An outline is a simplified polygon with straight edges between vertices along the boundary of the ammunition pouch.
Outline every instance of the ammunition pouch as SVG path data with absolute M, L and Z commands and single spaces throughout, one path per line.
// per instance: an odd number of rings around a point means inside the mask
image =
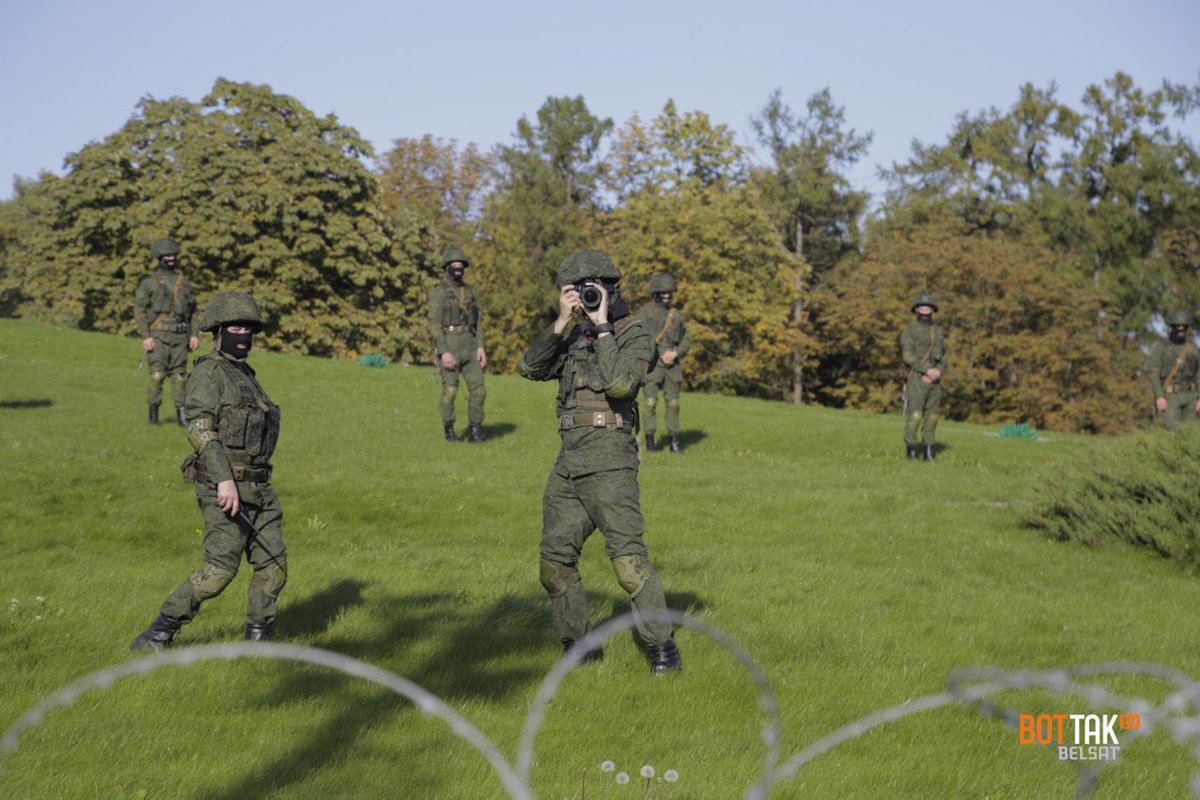
M 633 417 L 610 411 L 593 411 L 595 412 L 566 414 L 558 417 L 558 430 L 562 432 L 583 427 L 604 428 L 632 432 L 633 426 Z
M 465 325 L 447 325 L 443 327 L 443 332 L 449 334 L 463 333 L 472 332 L 470 327 Z
M 181 470 L 183 482 L 191 484 L 197 481 L 197 470 L 198 456 L 195 452 L 187 456 L 181 464 Z

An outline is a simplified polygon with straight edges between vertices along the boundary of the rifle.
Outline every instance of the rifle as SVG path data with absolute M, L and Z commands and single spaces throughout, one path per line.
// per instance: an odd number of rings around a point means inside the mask
M 144 368 L 146 360 L 146 356 L 144 352 L 139 361 L 138 366 L 136 371 L 140 371 Z

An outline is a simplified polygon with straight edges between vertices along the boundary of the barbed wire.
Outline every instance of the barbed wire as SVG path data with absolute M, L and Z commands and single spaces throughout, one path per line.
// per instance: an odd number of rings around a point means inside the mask
M 913 715 L 956 704 L 968 706 L 1011 727 L 1017 727 L 1020 713 L 993 701 L 994 694 L 1021 689 L 1045 689 L 1057 695 L 1082 698 L 1093 709 L 1115 709 L 1140 716 L 1138 728 L 1123 731 L 1123 746 L 1163 729 L 1200 761 L 1200 684 L 1179 670 L 1155 663 L 1113 662 L 1075 665 L 1040 671 L 1017 668 L 971 667 L 954 670 L 947 679 L 947 690 L 914 698 L 859 718 L 815 741 L 779 765 L 781 727 L 778 701 L 766 672 L 738 641 L 716 626 L 682 612 L 669 610 L 662 612 L 628 613 L 602 624 L 557 662 L 542 682 L 525 717 L 514 767 L 491 739 L 433 693 L 405 677 L 346 655 L 314 647 L 270 642 L 246 642 L 178 648 L 104 668 L 71 683 L 29 708 L 0 736 L 0 761 L 17 749 L 22 734 L 43 722 L 52 710 L 73 704 L 87 690 L 107 688 L 124 677 L 142 675 L 164 666 L 186 666 L 206 661 L 263 658 L 300 662 L 325 667 L 383 686 L 412 701 L 422 713 L 442 719 L 454 734 L 471 744 L 493 767 L 511 798 L 535 800 L 530 780 L 535 744 L 550 705 L 568 674 L 580 664 L 587 652 L 599 647 L 612 635 L 633 629 L 646 620 L 664 620 L 704 635 L 731 652 L 748 672 L 757 688 L 759 705 L 766 717 L 761 734 L 766 747 L 758 780 L 745 791 L 745 800 L 763 800 L 776 785 L 795 776 L 803 766 L 839 745 L 879 727 Z M 1116 693 L 1104 685 L 1083 679 L 1113 675 L 1134 675 L 1163 681 L 1175 686 L 1160 703 Z M 1117 758 L 1078 766 L 1077 798 L 1089 798 L 1099 784 L 1102 772 L 1117 763 Z M 1200 771 L 1188 783 L 1195 797 L 1200 798 Z

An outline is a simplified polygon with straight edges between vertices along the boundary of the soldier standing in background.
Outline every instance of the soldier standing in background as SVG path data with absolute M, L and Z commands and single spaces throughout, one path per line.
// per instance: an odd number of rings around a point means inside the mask
M 445 272 L 445 278 L 430 290 L 428 316 L 435 349 L 435 358 L 442 385 L 440 408 L 446 442 L 458 441 L 455 431 L 455 403 L 460 371 L 465 378 L 468 390 L 468 426 L 466 440 L 471 443 L 483 442 L 482 427 L 486 394 L 483 371 L 487 364 L 480 310 L 474 290 L 463 280 L 469 261 L 459 248 L 449 248 L 442 257 L 442 266 Z
M 157 269 L 140 282 L 135 295 L 135 317 L 149 372 L 147 395 L 150 424 L 158 424 L 163 382 L 167 376 L 171 376 L 171 392 L 178 424 L 186 425 L 184 406 L 187 382 L 187 355 L 200 345 L 196 329 L 197 309 L 196 298 L 178 263 L 180 248 L 175 239 L 159 238 L 150 245 L 150 256 L 157 259 Z
M 276 601 L 287 580 L 287 555 L 282 533 L 282 509 L 270 481 L 273 469 L 270 462 L 279 434 L 280 412 L 257 381 L 254 370 L 245 363 L 255 334 L 264 324 L 257 304 L 248 293 L 231 291 L 215 294 L 205 309 L 203 329 L 214 334 L 214 351 L 196 360 L 187 396 L 188 436 L 196 455 L 185 462 L 185 480 L 193 479 L 204 525 L 204 562 L 167 597 L 153 623 L 131 643 L 131 649 L 161 649 L 170 645 L 181 626 L 192 620 L 203 602 L 220 594 L 235 577 L 244 554 L 254 569 L 249 584 L 245 639 L 262 641 L 272 637 L 276 616 Z
M 1148 355 L 1146 371 L 1155 397 L 1155 410 L 1162 418 L 1167 430 L 1176 430 L 1181 423 L 1194 422 L 1200 412 L 1200 394 L 1197 379 L 1200 372 L 1200 356 L 1189 335 L 1191 327 L 1195 324 L 1194 314 L 1186 308 L 1174 308 L 1165 315 L 1168 331 L 1167 341 L 1156 342 Z
M 619 272 L 607 254 L 584 249 L 565 258 L 556 275 L 560 290 L 558 319 L 534 338 L 518 365 L 521 375 L 532 380 L 559 380 L 556 415 L 562 448 L 548 478 L 543 498 L 543 530 L 540 548 L 540 580 L 551 598 L 552 626 L 566 652 L 587 634 L 591 612 L 577 564 L 585 541 L 599 527 L 618 583 L 629 594 L 635 615 L 667 609 L 662 584 L 648 557 L 643 537 L 644 522 L 640 508 L 637 443 L 633 433 L 636 397 L 655 351 L 652 336 L 618 295 Z M 648 648 L 652 672 L 657 675 L 682 668 L 670 621 L 639 616 L 636 630 Z M 582 324 L 574 325 L 576 311 L 584 316 Z
M 920 456 L 922 439 L 918 439 L 917 427 L 922 428 L 924 458 L 932 462 L 936 454 L 935 435 L 942 395 L 942 367 L 946 352 L 944 336 L 941 327 L 933 322 L 933 314 L 939 310 L 933 294 L 922 292 L 915 297 L 911 309 L 917 319 L 908 323 L 901 335 L 902 359 L 909 371 L 905 389 L 905 422 L 904 435 L 908 459 L 916 459 Z
M 682 379 L 680 361 L 690 347 L 684 314 L 671 304 L 677 287 L 674 277 L 669 272 L 660 272 L 651 277 L 650 288 L 653 299 L 642 306 L 636 314 L 653 336 L 657 345 L 657 357 L 653 368 L 647 375 L 645 380 L 642 425 L 645 431 L 646 450 L 656 451 L 657 404 L 660 388 L 666 404 L 664 418 L 669 438 L 670 452 L 680 452 L 679 431 L 680 394 Z

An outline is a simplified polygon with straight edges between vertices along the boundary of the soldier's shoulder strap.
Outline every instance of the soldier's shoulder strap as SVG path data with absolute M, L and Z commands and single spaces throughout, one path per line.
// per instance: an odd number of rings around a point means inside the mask
M 678 318 L 678 311 L 672 306 L 668 311 L 661 329 L 655 337 L 656 344 L 661 344 L 666 336 L 672 325 L 673 321 Z
M 1168 374 L 1163 381 L 1164 386 L 1171 384 L 1176 374 L 1186 359 L 1192 347 L 1192 340 L 1189 338 L 1181 350 Z

